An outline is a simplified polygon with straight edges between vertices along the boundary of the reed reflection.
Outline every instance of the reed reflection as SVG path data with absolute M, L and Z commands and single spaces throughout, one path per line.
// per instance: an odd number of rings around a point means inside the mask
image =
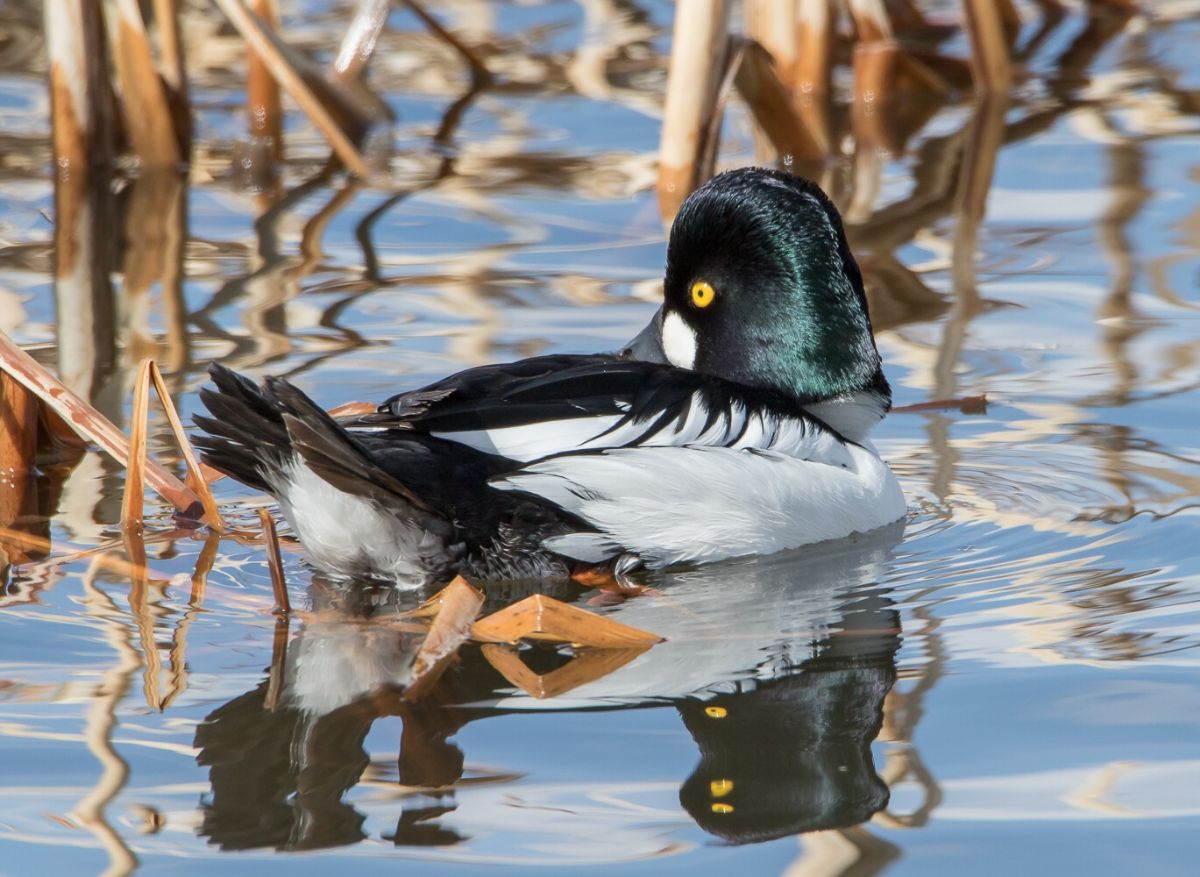
M 751 843 L 809 831 L 859 825 L 887 804 L 889 793 L 874 764 L 870 746 L 884 722 L 884 701 L 896 678 L 895 657 L 900 644 L 899 614 L 875 582 L 903 531 L 899 526 L 858 540 L 783 557 L 664 575 L 649 594 L 623 603 L 614 617 L 664 634 L 669 641 L 621 665 L 597 663 L 596 675 L 581 673 L 559 697 L 531 698 L 514 689 L 483 649 L 470 647 L 424 698 L 412 703 L 402 695 L 423 637 L 394 592 L 346 594 L 315 583 L 310 591 L 314 612 L 289 642 L 277 675 L 213 711 L 197 729 L 198 762 L 208 767 L 212 793 L 205 795 L 200 833 L 222 849 L 272 848 L 298 850 L 358 843 L 368 837 L 367 810 L 358 804 L 365 789 L 392 802 L 396 829 L 379 832 L 397 845 L 441 846 L 465 843 L 482 831 L 499 802 L 487 796 L 465 794 L 480 783 L 508 783 L 515 775 L 479 775 L 453 736 L 470 723 L 519 713 L 674 707 L 697 749 L 698 763 L 679 783 L 679 802 L 697 826 L 728 843 Z M 372 763 L 364 743 L 375 721 L 399 716 L 403 727 L 395 772 Z M 547 677 L 573 661 L 569 653 L 538 647 L 518 653 L 529 672 Z M 528 586 L 512 584 L 489 596 L 498 604 L 508 603 Z M 538 775 L 523 778 L 520 795 L 537 798 Z M 590 592 L 565 584 L 553 596 L 587 598 Z M 619 755 L 603 782 L 622 780 Z M 535 820 L 522 830 L 538 835 Z

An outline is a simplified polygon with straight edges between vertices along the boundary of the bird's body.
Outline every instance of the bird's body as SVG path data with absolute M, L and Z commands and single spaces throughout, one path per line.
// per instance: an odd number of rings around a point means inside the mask
M 613 354 L 547 356 L 469 370 L 385 401 L 373 414 L 333 420 L 288 382 L 270 378 L 262 389 L 224 368 L 213 368 L 217 391 L 203 391 L 211 416 L 197 421 L 210 434 L 199 441 L 209 464 L 275 496 L 315 566 L 333 575 L 381 577 L 402 584 L 421 584 L 459 571 L 485 579 L 564 576 L 581 563 L 613 566 L 619 573 L 640 564 L 656 567 L 767 553 L 874 529 L 904 515 L 904 499 L 892 473 L 867 442 L 867 433 L 886 412 L 891 400 L 872 335 L 860 278 L 835 210 L 816 186 L 778 172 L 745 169 L 718 176 L 686 201 L 671 234 L 663 308 L 627 349 Z

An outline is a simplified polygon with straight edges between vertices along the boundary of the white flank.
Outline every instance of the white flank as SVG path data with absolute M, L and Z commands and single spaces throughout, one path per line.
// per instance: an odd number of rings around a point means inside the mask
M 697 352 L 697 337 L 695 331 L 675 312 L 667 311 L 662 322 L 662 347 L 667 360 L 676 367 L 690 369 L 694 368 Z
M 620 449 L 592 455 L 566 456 L 544 461 L 493 483 L 499 489 L 519 490 L 544 497 L 581 518 L 653 566 L 712 561 L 733 557 L 775 552 L 878 528 L 903 516 L 906 506 L 897 480 L 887 465 L 868 449 L 845 444 L 846 466 L 800 459 L 774 451 L 693 447 Z
M 848 395 L 806 405 L 804 409 L 817 417 L 848 439 L 861 443 L 886 415 L 883 397 L 872 391 L 859 391 Z
M 308 469 L 302 462 L 294 462 L 287 471 L 286 481 L 278 486 L 278 496 L 282 510 L 313 565 L 333 575 L 344 576 L 357 570 L 394 579 L 398 587 L 418 587 L 438 564 L 443 548 L 441 540 L 412 521 L 406 521 L 365 499 L 339 490 Z

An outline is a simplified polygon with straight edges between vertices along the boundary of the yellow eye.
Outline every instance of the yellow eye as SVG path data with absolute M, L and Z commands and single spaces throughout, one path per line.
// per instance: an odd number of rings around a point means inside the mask
M 705 708 L 705 713 L 709 718 L 719 719 L 723 718 L 727 715 L 727 711 L 724 707 L 716 706 L 710 706 Z
M 690 292 L 692 303 L 698 308 L 706 308 L 714 301 L 716 293 L 713 287 L 708 283 L 704 281 L 697 281 L 692 284 Z
M 734 785 L 733 781 L 728 779 L 718 779 L 710 782 L 710 795 L 714 798 L 720 798 L 725 797 L 733 791 Z

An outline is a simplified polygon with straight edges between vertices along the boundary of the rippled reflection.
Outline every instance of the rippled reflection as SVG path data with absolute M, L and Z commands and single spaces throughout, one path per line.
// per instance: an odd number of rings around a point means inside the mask
M 395 593 L 374 604 L 315 583 L 310 594 L 316 611 L 288 643 L 270 678 L 208 714 L 196 730 L 197 762 L 208 769 L 212 792 L 205 796 L 200 833 L 224 849 L 307 849 L 353 843 L 365 839 L 364 816 L 346 797 L 372 765 L 363 745 L 375 721 L 397 715 L 403 724 L 393 792 L 400 810 L 393 843 L 437 847 L 465 841 L 487 809 L 455 801 L 468 756 L 451 739 L 468 724 L 526 709 L 674 706 L 699 753 L 699 761 L 679 787 L 679 802 L 702 829 L 726 841 L 746 844 L 806 831 L 857 826 L 886 805 L 889 791 L 876 772 L 870 747 L 883 722 L 884 700 L 895 678 L 895 656 L 900 643 L 899 614 L 875 580 L 903 532 L 896 526 L 863 539 L 802 552 L 767 563 L 721 565 L 665 579 L 656 591 L 623 604 L 616 617 L 654 625 L 669 641 L 629 664 L 584 680 L 564 697 L 532 702 L 517 697 L 481 648 L 470 649 L 430 694 L 413 703 L 401 697 L 424 633 L 399 614 Z M 571 656 L 536 647 L 521 658 L 534 672 L 551 673 Z M 753 608 L 731 619 L 724 611 L 731 588 Z M 503 785 L 516 777 L 474 777 Z

